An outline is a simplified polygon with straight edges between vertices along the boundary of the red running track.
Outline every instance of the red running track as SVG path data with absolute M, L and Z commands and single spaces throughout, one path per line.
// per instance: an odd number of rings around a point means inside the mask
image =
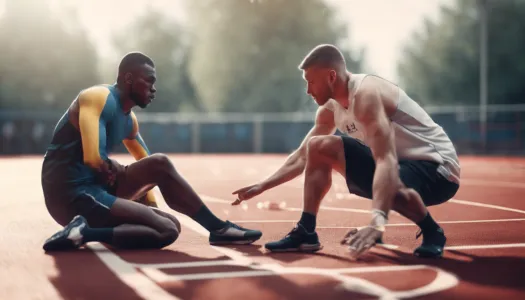
M 231 207 L 232 191 L 265 178 L 278 168 L 286 157 L 277 155 L 172 155 L 174 164 L 217 215 L 246 227 L 262 229 L 264 235 L 261 240 L 250 246 L 226 247 L 212 247 L 207 242 L 207 233 L 197 224 L 185 216 L 178 215 L 183 225 L 182 235 L 175 243 L 160 251 L 115 251 L 95 242 L 78 251 L 48 255 L 43 252 L 41 246 L 45 239 L 59 228 L 47 214 L 40 186 L 41 157 L 0 158 L 3 198 L 0 204 L 2 236 L 0 263 L 0 299 L 234 299 L 372 299 L 376 298 L 475 299 L 525 299 L 525 202 L 521 196 L 525 190 L 525 159 L 462 157 L 462 186 L 452 201 L 429 210 L 446 231 L 448 241 L 446 253 L 441 260 L 416 259 L 411 253 L 421 241 L 414 238 L 418 229 L 400 215 L 393 214 L 384 238 L 389 248 L 375 248 L 357 261 L 352 261 L 345 248 L 337 243 L 349 228 L 366 225 L 371 202 L 348 194 L 341 177 L 334 173 L 333 186 L 326 198 L 318 218 L 318 233 L 325 248 L 316 254 L 272 254 L 264 250 L 263 243 L 283 237 L 300 217 L 302 203 L 302 177 L 267 192 L 239 207 Z M 264 210 L 265 201 L 287 204 L 283 210 Z M 126 156 L 116 156 L 124 164 L 132 161 Z M 162 203 L 162 209 L 170 210 Z

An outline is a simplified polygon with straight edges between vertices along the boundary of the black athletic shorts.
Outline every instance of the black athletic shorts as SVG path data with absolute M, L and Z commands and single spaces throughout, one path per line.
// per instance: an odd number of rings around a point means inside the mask
M 437 172 L 439 164 L 431 161 L 411 160 L 399 160 L 399 172 L 401 181 L 409 188 L 416 190 L 422 198 L 425 205 L 428 206 L 437 205 L 446 202 L 454 196 L 459 188 L 458 184 L 450 181 Z M 375 162 L 370 148 L 358 140 L 351 137 L 342 136 L 344 148 L 346 164 L 346 180 L 349 191 L 354 194 L 367 198 L 372 199 L 372 188 L 375 169 Z

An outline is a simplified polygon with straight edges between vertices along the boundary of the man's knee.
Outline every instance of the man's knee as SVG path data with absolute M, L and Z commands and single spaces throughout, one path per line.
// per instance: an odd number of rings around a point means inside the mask
M 404 207 L 408 205 L 410 205 L 410 203 L 416 202 L 421 199 L 420 195 L 416 190 L 412 188 L 408 188 L 404 187 L 405 188 L 400 188 L 396 193 L 394 199 L 394 206 L 397 207 Z
M 158 216 L 163 219 L 163 220 L 164 225 L 160 232 L 161 239 L 160 246 L 161 248 L 171 244 L 175 242 L 178 238 L 180 234 L 180 222 L 178 226 L 177 227 L 177 223 L 173 222 L 173 220 L 168 218 L 162 217 Z
M 174 173 L 175 169 L 170 159 L 167 155 L 163 154 L 156 153 L 148 157 L 149 166 L 148 167 L 157 174 L 161 174 Z
M 309 159 L 322 158 L 327 158 L 335 161 L 343 150 L 343 146 L 341 138 L 337 136 L 315 136 L 310 138 L 307 145 L 307 151 Z
M 178 219 L 174 216 L 157 208 L 152 208 L 154 207 L 150 208 L 157 214 L 162 217 L 166 218 L 172 222 L 177 230 L 180 235 L 181 229 L 181 225 Z
M 172 165 L 171 161 L 167 155 L 165 154 L 159 153 L 155 153 L 148 157 L 149 160 L 151 165 L 156 167 L 160 167 L 168 165 Z
M 177 240 L 180 234 L 176 227 L 174 226 L 160 235 L 162 235 L 163 246 L 161 247 L 164 247 L 173 243 Z

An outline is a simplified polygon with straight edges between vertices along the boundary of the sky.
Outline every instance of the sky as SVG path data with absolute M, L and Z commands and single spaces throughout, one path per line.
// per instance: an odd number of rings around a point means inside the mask
M 350 40 L 358 46 L 367 48 L 367 64 L 377 74 L 391 80 L 397 80 L 396 65 L 402 53 L 403 46 L 408 42 L 411 36 L 423 23 L 425 17 L 437 19 L 440 5 L 453 2 L 449 0 L 326 0 L 338 7 L 342 17 L 350 22 Z
M 325 0 L 335 6 L 340 13 L 342 18 L 351 24 L 349 35 L 352 43 L 367 50 L 367 66 L 377 74 L 392 80 L 397 80 L 396 65 L 402 53 L 403 44 L 407 42 L 412 34 L 422 23 L 425 17 L 437 18 L 440 4 L 449 3 L 453 0 Z M 107 58 L 112 56 L 110 41 L 111 35 L 125 27 L 148 6 L 161 8 L 165 12 L 176 17 L 183 17 L 180 7 L 181 0 L 69 0 L 70 5 L 78 6 L 80 10 L 79 19 L 86 27 L 91 38 L 98 48 L 99 54 Z M 0 0 L 0 13 L 3 9 L 4 0 Z

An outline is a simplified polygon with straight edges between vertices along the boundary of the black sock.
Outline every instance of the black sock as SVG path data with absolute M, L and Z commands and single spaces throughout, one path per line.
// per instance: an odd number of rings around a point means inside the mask
M 299 224 L 301 224 L 308 232 L 312 232 L 315 231 L 316 223 L 316 216 L 312 214 L 307 212 L 303 212 L 300 221 L 299 219 Z
M 208 209 L 206 205 L 203 205 L 195 215 L 191 216 L 191 218 L 197 222 L 209 231 L 214 231 L 225 227 L 226 223 L 218 218 Z
M 83 237 L 83 243 L 91 242 L 92 241 L 96 241 L 110 244 L 112 242 L 113 236 L 113 228 L 94 228 L 84 227 L 81 232 Z
M 433 219 L 430 214 L 430 213 L 427 212 L 427 214 L 422 221 L 418 222 L 417 224 L 421 229 L 422 233 L 435 231 L 441 227 L 433 220 Z

